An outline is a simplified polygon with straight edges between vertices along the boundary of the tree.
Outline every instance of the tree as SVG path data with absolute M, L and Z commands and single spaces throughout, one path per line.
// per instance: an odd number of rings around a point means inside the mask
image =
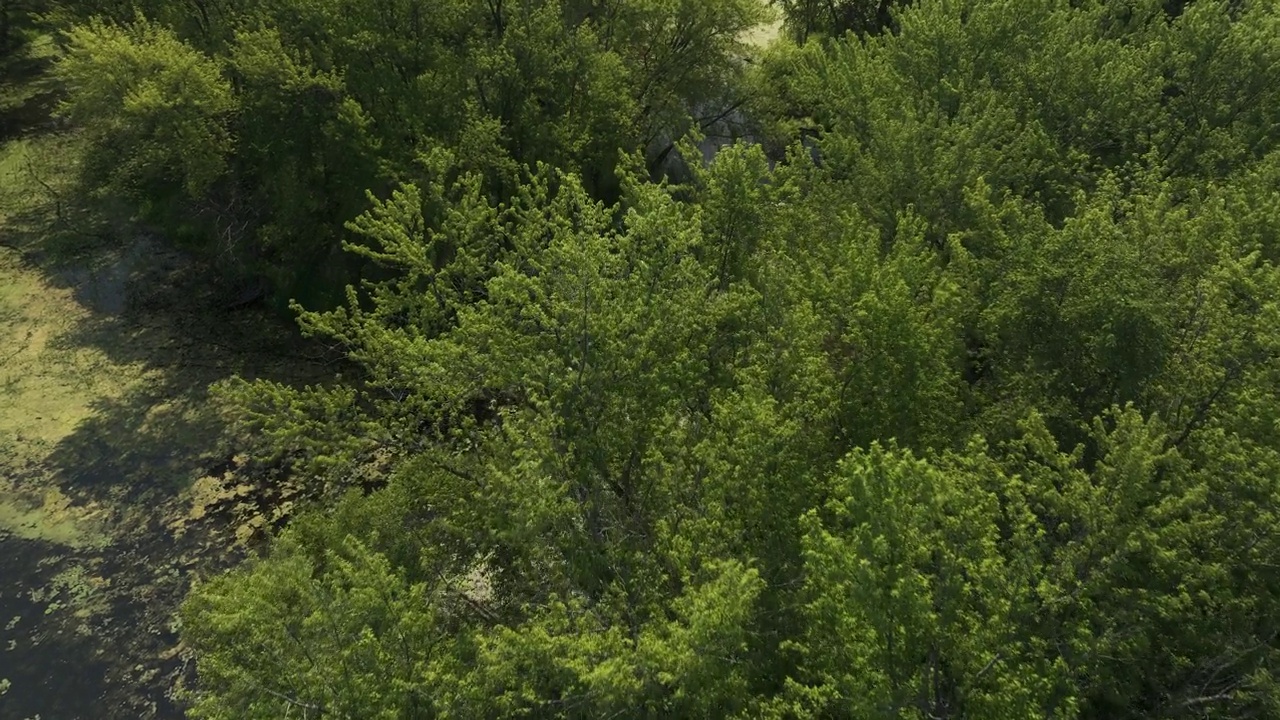
M 812 35 L 823 35 L 829 37 L 838 37 L 850 32 L 862 37 L 892 30 L 895 26 L 894 16 L 896 7 L 908 6 L 911 0 L 777 0 L 777 4 L 781 5 L 786 17 L 786 23 L 797 42 L 803 43 Z
M 141 20 L 125 28 L 96 21 L 68 33 L 68 52 L 58 65 L 57 73 L 68 89 L 68 97 L 58 112 L 84 129 L 90 140 L 85 172 L 87 182 L 95 189 L 129 199 L 160 217 L 176 211 L 182 202 L 205 197 L 226 172 L 233 141 L 227 127 L 237 103 L 218 63 L 180 41 L 171 31 Z
M 137 6 L 98 8 L 123 26 L 98 19 L 71 33 L 76 61 L 66 67 L 82 75 L 118 65 L 122 38 L 131 38 L 134 53 L 204 58 L 202 82 L 232 89 L 195 133 L 193 117 L 148 121 L 156 127 L 210 140 L 199 155 L 205 168 L 193 184 L 208 188 L 207 173 L 226 169 L 226 179 L 197 210 L 171 208 L 171 216 L 198 216 L 205 242 L 308 301 L 330 305 L 359 270 L 341 253 L 342 225 L 364 209 L 366 189 L 383 196 L 401 182 L 422 180 L 419 158 L 437 146 L 451 148 L 468 168 L 482 171 L 492 198 L 505 199 L 518 186 L 519 167 L 544 162 L 577 172 L 599 199 L 617 199 L 614 169 L 623 153 L 656 148 L 681 135 L 701 117 L 721 115 L 735 100 L 742 73 L 743 34 L 763 20 L 765 8 L 759 0 L 666 2 L 631 0 L 592 4 L 553 0 L 514 4 L 471 2 L 279 0 L 249 6 L 201 1 L 195 7 L 157 0 Z M 92 154 L 131 167 L 164 163 L 145 139 L 95 130 Z M 91 82 L 70 81 L 71 107 L 103 105 Z M 148 94 L 146 77 L 121 77 L 116 106 L 132 93 Z M 150 205 L 162 209 L 174 203 L 147 190 Z M 150 19 L 133 23 L 135 10 Z
M 392 717 L 1252 717 L 1274 712 L 1280 584 L 1272 566 L 1280 498 L 1280 333 L 1276 127 L 1226 80 L 1205 84 L 1206 104 L 1173 102 L 1163 90 L 1195 50 L 1262 97 L 1274 79 L 1271 5 L 1196 4 L 1171 21 L 1159 3 L 920 2 L 900 14 L 900 33 L 778 51 L 761 75 L 779 126 L 798 121 L 820 129 L 815 152 L 797 143 L 774 165 L 756 145 L 728 147 L 678 185 L 651 181 L 638 152 L 623 161 L 617 202 L 602 202 L 577 169 L 523 165 L 513 152 L 481 154 L 470 140 L 424 155 L 418 182 L 397 184 L 348 225 L 350 250 L 376 268 L 333 310 L 298 310 L 304 331 L 344 345 L 360 376 L 315 389 L 236 381 L 221 389 L 266 452 L 287 455 L 337 494 L 373 467 L 386 484 L 296 522 L 265 558 L 195 591 L 184 615 L 184 633 L 208 669 L 196 706 L 206 717 L 275 716 L 303 710 Z M 584 27 L 606 28 L 611 6 L 576 4 Z M 508 114 L 471 125 L 472 138 L 504 135 Z

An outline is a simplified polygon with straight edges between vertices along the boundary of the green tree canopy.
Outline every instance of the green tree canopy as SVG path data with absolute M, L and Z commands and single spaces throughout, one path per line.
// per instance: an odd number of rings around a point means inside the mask
M 402 181 L 422 181 L 421 157 L 442 146 L 456 153 L 464 167 L 482 172 L 494 199 L 514 193 L 520 166 L 544 162 L 578 173 L 596 197 L 616 198 L 615 167 L 622 153 L 649 151 L 657 159 L 667 143 L 740 101 L 744 35 L 767 17 L 760 0 L 613 0 L 595 3 L 549 0 L 522 3 L 406 0 L 276 0 L 248 5 L 202 0 L 193 5 L 157 0 L 137 5 L 84 6 L 115 20 L 91 19 L 69 32 L 69 106 L 134 132 L 179 139 L 159 150 L 140 139 L 95 132 L 90 154 L 134 177 L 172 175 L 170 158 L 187 158 L 187 142 L 195 152 L 183 178 L 196 198 L 173 214 L 199 217 L 188 229 L 307 297 L 307 283 L 341 289 L 352 259 L 339 253 L 343 224 L 364 210 L 366 189 L 383 194 Z M 157 87 L 156 66 L 173 75 L 198 61 L 201 87 Z M 137 103 L 146 96 L 191 110 L 153 112 L 142 121 Z M 168 218 L 167 229 L 185 225 Z
M 195 717 L 744 717 L 1245 718 L 1280 712 L 1276 514 L 1280 509 L 1280 273 L 1277 269 L 1280 43 L 1274 3 L 1197 2 L 1170 14 L 1161 2 L 919 1 L 897 14 L 898 32 L 772 49 L 752 78 L 753 111 L 778 154 L 744 142 L 722 150 L 704 167 L 688 142 L 689 182 L 651 182 L 641 153 L 620 156 L 616 198 L 602 196 L 595 166 L 571 155 L 573 133 L 527 105 L 471 116 L 419 156 L 414 174 L 389 171 L 347 228 L 351 253 L 373 267 L 335 309 L 299 309 L 303 331 L 344 345 L 358 375 L 314 388 L 237 380 L 221 390 L 262 444 L 343 496 L 332 507 L 295 521 L 262 558 L 196 589 L 183 612 L 183 635 L 201 657 Z M 294 88 L 331 87 L 369 113 L 378 148 L 393 142 L 351 79 L 356 64 L 276 30 L 236 36 L 240 77 Z M 556 25 L 536 5 L 500 34 L 572 31 L 610 48 L 607 19 L 640 23 L 619 5 L 579 4 Z M 693 6 L 669 2 L 672 37 L 700 26 Z M 618 68 L 658 61 L 669 45 L 655 43 L 645 56 L 616 50 Z M 504 40 L 482 47 L 517 64 L 527 59 Z M 383 486 L 341 494 L 373 466 Z M 629 112 L 656 95 L 621 93 Z M 519 150 L 537 135 L 538 155 Z

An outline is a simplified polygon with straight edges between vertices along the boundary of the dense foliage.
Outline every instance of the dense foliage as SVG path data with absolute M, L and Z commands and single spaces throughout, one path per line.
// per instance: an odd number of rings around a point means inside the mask
M 796 40 L 802 43 L 814 35 L 838 36 L 851 32 L 860 36 L 879 34 L 896 28 L 894 17 L 900 7 L 910 4 L 910 0 L 776 0 L 785 13 L 786 24 Z
M 577 173 L 603 198 L 616 193 L 614 174 L 619 149 L 647 151 L 656 159 L 671 140 L 732 105 L 744 47 L 738 36 L 763 20 L 765 9 L 754 0 L 540 0 L 518 3 L 469 0 L 277 0 L 248 4 L 211 0 L 189 3 L 155 0 L 133 4 L 104 1 L 65 7 L 71 18 L 98 10 L 114 21 L 94 15 L 66 35 L 69 51 L 61 72 L 72 91 L 64 112 L 88 126 L 96 140 L 85 181 L 113 196 L 130 198 L 144 219 L 223 260 L 230 271 L 265 274 L 286 291 L 309 293 L 338 287 L 356 267 L 341 253 L 342 225 L 364 209 L 366 190 L 383 193 L 402 182 L 422 181 L 419 159 L 434 148 L 449 147 L 463 166 L 483 174 L 492 197 L 513 193 L 521 166 L 543 162 Z
M 271 0 L 258 2 L 73 6 L 61 71 L 71 91 L 64 112 L 92 138 L 85 181 L 153 218 L 283 278 L 361 278 L 332 306 L 296 305 L 304 332 L 342 344 L 358 373 L 315 388 L 238 381 L 221 390 L 263 446 L 337 491 L 377 478 L 290 524 L 264 556 L 198 587 L 182 612 L 184 640 L 200 654 L 194 718 L 584 717 L 1238 718 L 1280 715 L 1280 535 L 1280 6 L 1267 1 L 1049 0 L 781 3 L 791 33 L 754 59 L 742 40 L 769 12 L 755 0 Z M 720 150 L 708 163 L 686 134 L 734 115 L 758 135 Z M 678 183 L 659 169 L 676 153 L 688 163 Z

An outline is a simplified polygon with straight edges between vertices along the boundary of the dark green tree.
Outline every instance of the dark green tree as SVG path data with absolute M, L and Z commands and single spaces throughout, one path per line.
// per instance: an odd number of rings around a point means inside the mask
M 895 15 L 901 8 L 909 5 L 911 0 L 774 0 L 784 12 L 788 29 L 797 42 L 804 43 L 812 35 L 838 38 L 850 32 L 862 37 L 893 30 L 895 26 Z
M 251 5 L 206 1 L 195 4 L 154 2 L 85 8 L 115 20 L 94 19 L 67 33 L 75 62 L 67 64 L 71 107 L 95 107 L 73 118 L 122 118 L 137 112 L 125 100 L 151 91 L 147 74 L 121 75 L 118 55 L 193 53 L 230 88 L 231 98 L 207 111 L 225 137 L 199 148 L 199 156 L 219 156 L 187 190 L 200 196 L 183 203 L 150 189 L 124 196 L 170 215 L 164 229 L 191 231 L 221 255 L 275 279 L 277 286 L 320 304 L 361 269 L 340 252 L 343 224 L 364 209 L 367 189 L 383 196 L 400 182 L 422 180 L 420 158 L 439 146 L 450 148 L 464 167 L 481 172 L 495 201 L 515 191 L 520 166 L 543 162 L 578 173 L 596 197 L 615 200 L 618 153 L 650 150 L 654 163 L 668 142 L 739 101 L 744 35 L 766 18 L 760 0 L 683 1 L 625 0 L 588 5 L 561 0 L 513 4 L 474 1 L 273 0 Z M 94 131 L 91 146 L 92 166 L 156 166 L 155 149 L 140 139 Z M 195 139 L 188 117 L 155 116 L 141 132 Z M 166 150 L 185 158 L 180 140 Z
M 1280 83 L 1274 4 L 1194 3 L 1172 19 L 1161 3 L 917 2 L 900 14 L 900 32 L 778 49 L 763 64 L 757 110 L 781 138 L 803 126 L 817 137 L 771 162 L 756 145 L 728 147 L 704 168 L 687 142 L 688 183 L 651 183 L 642 155 L 623 158 L 617 202 L 601 202 L 588 163 L 525 166 L 502 113 L 485 114 L 448 148 L 423 152 L 415 182 L 397 183 L 347 226 L 352 253 L 377 267 L 333 310 L 299 310 L 303 331 L 344 345 L 359 374 L 320 388 L 234 381 L 221 389 L 266 452 L 286 455 L 336 495 L 374 467 L 386 483 L 296 521 L 263 558 L 196 589 L 183 612 L 184 636 L 201 658 L 197 717 L 278 717 L 287 713 L 371 717 L 1267 717 L 1280 710 L 1276 515 L 1280 510 L 1280 269 L 1276 268 L 1280 150 L 1270 100 Z M 575 4 L 583 28 L 605 29 L 611 6 Z M 1169 90 L 1196 82 L 1202 103 Z

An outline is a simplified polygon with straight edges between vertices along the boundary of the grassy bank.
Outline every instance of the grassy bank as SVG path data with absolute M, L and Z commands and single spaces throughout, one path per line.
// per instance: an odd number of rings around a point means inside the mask
M 291 379 L 313 373 L 291 326 L 252 307 L 228 312 L 196 260 L 185 256 L 76 187 L 77 136 L 51 119 L 59 91 L 48 72 L 57 47 L 47 37 L 35 39 L 0 69 L 0 718 L 180 718 L 179 693 L 191 667 L 174 634 L 172 614 L 195 573 L 233 561 L 281 516 L 296 489 L 235 452 L 235 438 L 229 435 L 208 395 L 209 384 L 233 374 Z

